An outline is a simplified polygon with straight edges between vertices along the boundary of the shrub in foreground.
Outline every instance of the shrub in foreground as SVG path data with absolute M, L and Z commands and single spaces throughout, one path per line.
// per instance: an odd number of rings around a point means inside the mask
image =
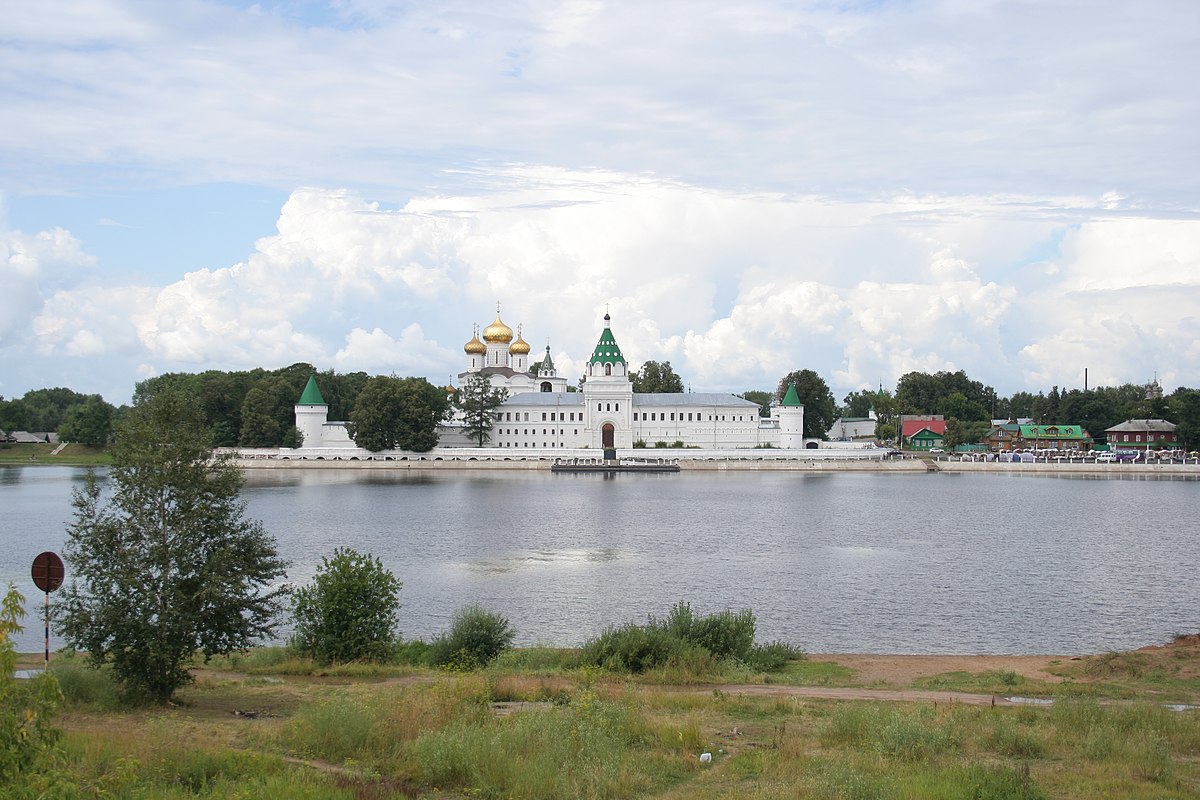
M 24 629 L 18 622 L 24 615 L 24 598 L 12 584 L 0 603 L 0 787 L 7 787 L 3 796 L 18 796 L 16 790 L 24 785 L 36 774 L 61 734 L 51 723 L 62 698 L 57 681 L 51 674 L 42 674 L 32 680 L 19 683 L 15 680 L 15 658 L 12 635 Z
M 291 643 L 299 652 L 323 663 L 363 660 L 383 660 L 391 657 L 397 641 L 396 628 L 400 605 L 397 595 L 402 585 L 378 558 L 346 548 L 336 548 L 332 559 L 323 557 L 312 583 L 296 591 L 294 597 L 295 632 Z
M 516 633 L 506 618 L 486 610 L 476 603 L 459 610 L 454 616 L 450 630 L 432 643 L 432 660 L 435 665 L 464 670 L 470 670 L 485 667 L 504 651 L 511 648 Z
M 580 661 L 616 671 L 642 672 L 676 663 L 700 664 L 722 660 L 737 662 L 758 670 L 773 671 L 780 669 L 790 660 L 804 656 L 802 650 L 782 642 L 755 646 L 756 619 L 749 608 L 738 612 L 727 609 L 711 615 L 696 615 L 687 602 L 679 602 L 663 620 L 650 615 L 645 625 L 628 624 L 609 627 L 598 637 L 585 644 Z

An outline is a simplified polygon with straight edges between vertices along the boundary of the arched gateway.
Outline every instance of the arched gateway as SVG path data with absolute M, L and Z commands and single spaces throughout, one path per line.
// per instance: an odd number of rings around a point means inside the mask
M 605 423 L 602 427 L 602 447 L 606 449 L 610 449 L 615 447 L 615 429 L 613 423 Z

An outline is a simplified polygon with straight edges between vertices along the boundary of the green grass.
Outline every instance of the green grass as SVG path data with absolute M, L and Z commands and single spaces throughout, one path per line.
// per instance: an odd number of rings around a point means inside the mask
M 168 798 L 321 798 L 632 797 L 701 800 L 721 798 L 982 798 L 1003 799 L 1123 797 L 1144 800 L 1200 796 L 1200 713 L 1167 711 L 1153 682 L 1134 692 L 1139 702 L 1108 703 L 1059 691 L 1052 707 L 995 707 L 949 704 L 830 701 L 801 697 L 739 694 L 729 687 L 654 686 L 595 668 L 577 668 L 574 652 L 535 647 L 507 654 L 486 671 L 459 675 L 395 664 L 370 669 L 409 669 L 414 675 L 394 679 L 352 664 L 339 676 L 305 672 L 286 648 L 267 648 L 213 662 L 224 670 L 202 670 L 173 706 L 130 709 L 114 702 L 110 678 L 67 656 L 56 664 L 67 702 L 58 722 L 67 730 L 56 762 L 20 786 L 21 796 Z M 852 683 L 857 676 L 835 664 L 799 661 L 768 677 L 772 683 Z M 927 685 L 1024 691 L 1028 684 L 1011 673 L 947 673 L 926 678 Z M 496 701 L 526 701 L 522 706 L 493 707 Z M 702 752 L 714 755 L 710 764 L 699 763 Z
M 0 465 L 55 465 L 78 466 L 106 466 L 111 464 L 111 457 L 104 451 L 69 443 L 59 455 L 50 455 L 59 445 L 47 444 L 14 444 L 7 447 L 0 446 Z

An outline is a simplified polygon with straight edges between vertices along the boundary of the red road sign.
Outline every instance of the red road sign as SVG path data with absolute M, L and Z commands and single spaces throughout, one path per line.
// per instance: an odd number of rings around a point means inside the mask
M 31 572 L 33 581 L 38 588 L 47 593 L 56 590 L 62 585 L 65 575 L 64 565 L 60 557 L 55 552 L 47 551 L 36 556 L 33 563 Z

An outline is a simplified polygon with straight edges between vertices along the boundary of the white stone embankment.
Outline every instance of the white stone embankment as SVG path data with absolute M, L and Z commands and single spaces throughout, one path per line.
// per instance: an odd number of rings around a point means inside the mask
M 1181 476 L 1200 477 L 1200 464 L 1192 463 L 1144 463 L 1047 462 L 1021 463 L 940 460 L 931 462 L 936 471 L 959 473 L 995 473 L 1019 475 L 1034 475 L 1083 476 L 1134 478 Z
M 816 458 L 721 454 L 717 456 L 690 453 L 661 459 L 678 465 L 682 471 L 709 472 L 780 472 L 974 473 L 1033 476 L 1043 475 L 1116 478 L 1183 477 L 1200 478 L 1200 463 L 1158 463 L 1143 464 L 1082 462 L 1015 463 L 960 460 L 953 458 Z M 348 470 L 419 471 L 440 470 L 463 471 L 548 471 L 560 454 L 530 454 L 516 459 L 461 452 L 439 452 L 388 459 L 304 458 L 284 458 L 260 454 L 254 457 L 238 459 L 235 463 L 245 470 Z M 659 459 L 639 453 L 635 456 L 621 455 L 626 463 L 653 462 Z

